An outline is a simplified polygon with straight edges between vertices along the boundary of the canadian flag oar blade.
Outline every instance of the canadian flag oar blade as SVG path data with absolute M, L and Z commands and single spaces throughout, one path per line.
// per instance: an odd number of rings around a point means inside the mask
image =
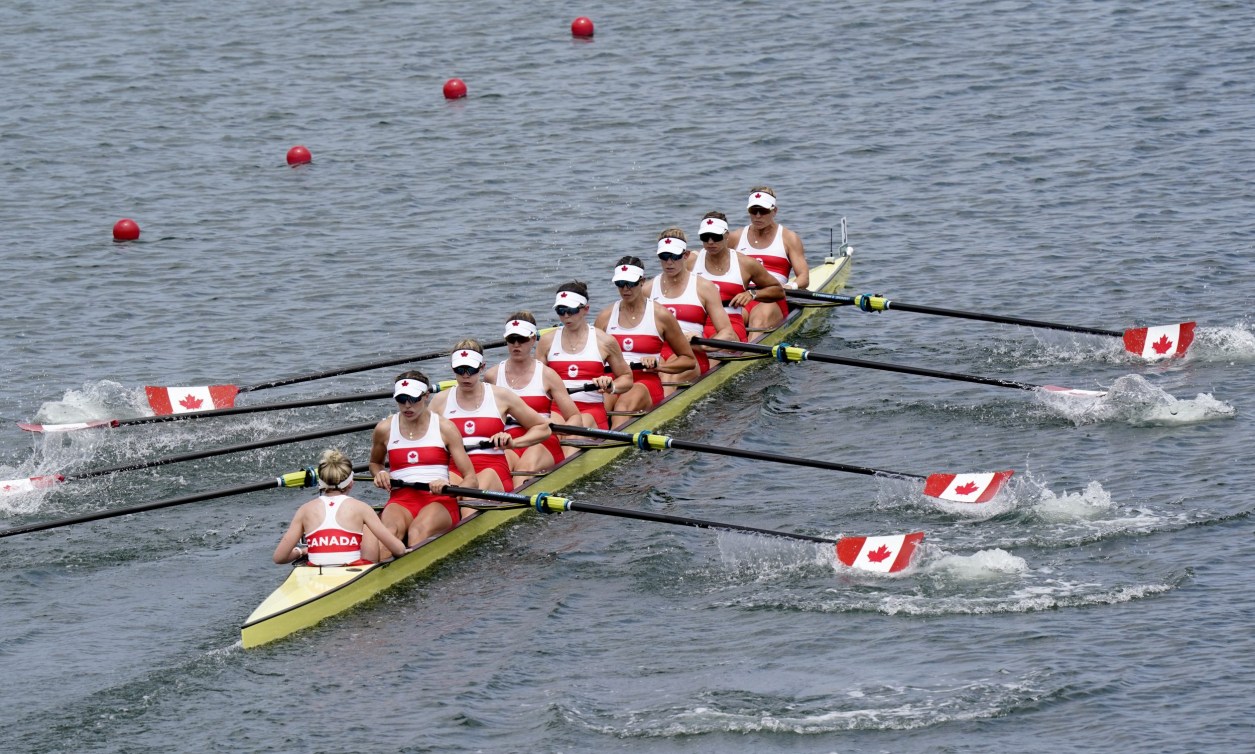
M 952 474 L 940 473 L 929 475 L 925 483 L 924 494 L 945 500 L 966 503 L 984 503 L 990 501 L 1013 474 L 1012 470 L 996 472 Z
M 45 475 L 20 479 L 0 480 L 0 496 L 24 493 L 54 486 L 64 481 L 64 477 L 60 475 Z
M 880 573 L 894 573 L 904 570 L 909 564 L 917 545 L 924 537 L 924 532 L 916 532 L 911 534 L 861 537 L 846 537 L 839 540 L 835 547 L 838 560 L 850 568 Z
M 1172 325 L 1135 328 L 1126 330 L 1123 335 L 1124 346 L 1127 351 L 1147 359 L 1155 360 L 1183 356 L 1193 340 L 1196 323 L 1191 321 Z
M 239 388 L 234 385 L 212 385 L 177 387 L 145 386 L 145 392 L 150 406 L 157 416 L 234 407 Z

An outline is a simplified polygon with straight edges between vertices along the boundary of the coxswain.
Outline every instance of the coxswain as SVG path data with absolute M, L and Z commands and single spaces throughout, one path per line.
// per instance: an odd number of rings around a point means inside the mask
M 548 422 L 525 403 L 519 395 L 507 388 L 485 383 L 482 378 L 485 366 L 482 346 L 472 338 L 457 343 L 451 356 L 451 364 L 457 384 L 453 391 L 440 393 L 432 401 L 432 411 L 448 419 L 461 436 L 478 478 L 478 488 L 489 491 L 512 492 L 514 488 L 510 462 L 505 453 L 508 448 L 522 449 L 543 443 L 552 434 Z M 506 431 L 507 417 L 525 430 L 516 436 Z M 452 483 L 459 484 L 459 480 L 451 474 Z
M 644 268 L 640 258 L 625 255 L 616 265 L 612 279 L 619 292 L 619 300 L 599 313 L 594 326 L 610 334 L 617 342 L 625 358 L 638 365 L 632 388 L 624 393 L 607 399 L 607 404 L 614 410 L 626 413 L 642 412 L 658 404 L 665 398 L 660 374 L 680 374 L 695 368 L 697 364 L 692 349 L 675 316 L 648 298 L 643 291 Z M 661 355 L 664 344 L 669 345 L 673 354 L 671 361 L 664 364 Z
M 747 205 L 750 221 L 748 225 L 731 233 L 728 240 L 731 248 L 759 260 L 780 284 L 789 289 L 806 288 L 809 284 L 809 266 L 806 260 L 803 245 L 797 234 L 776 222 L 778 207 L 775 193 L 769 186 L 751 188 Z M 751 300 L 745 307 L 748 328 L 752 330 L 769 329 L 779 324 L 788 313 L 786 302 L 782 297 L 774 307 Z
M 447 532 L 461 520 L 459 505 L 453 497 L 441 494 L 448 483 L 450 467 L 458 470 L 461 483 L 468 487 L 479 487 L 479 480 L 463 446 L 462 437 L 451 422 L 431 410 L 431 386 L 422 371 L 410 370 L 399 375 L 394 382 L 394 396 L 399 412 L 380 421 L 373 431 L 369 470 L 376 486 L 391 493 L 381 515 L 382 523 L 396 536 L 415 546 L 427 538 Z M 367 559 L 377 560 L 378 540 L 367 531 L 364 537 L 363 554 Z M 392 485 L 392 479 L 409 483 L 427 482 L 431 491 Z
M 576 388 L 592 383 L 597 389 L 574 392 L 571 397 L 580 412 L 583 425 L 589 428 L 610 429 L 604 396 L 627 392 L 633 384 L 633 377 L 616 340 L 587 322 L 589 303 L 587 285 L 580 281 L 571 281 L 558 286 L 553 308 L 561 323 L 560 327 L 542 334 L 537 347 L 538 357 L 561 377 L 566 388 Z
M 581 415 L 562 380 L 554 370 L 535 358 L 535 347 L 540 335 L 534 316 L 529 311 L 520 311 L 511 315 L 505 325 L 504 337 L 509 354 L 508 358 L 485 372 L 483 381 L 514 391 L 531 408 L 548 421 L 556 412 L 559 422 L 580 425 Z M 511 461 L 511 469 L 529 471 L 549 468 L 565 459 L 566 453 L 557 435 L 552 434 L 543 443 L 523 449 L 507 448 L 506 455 Z M 528 430 L 517 423 L 507 423 L 506 431 L 517 439 Z M 516 476 L 514 480 L 516 487 L 526 480 L 526 476 Z
M 645 283 L 645 295 L 675 316 L 685 337 L 690 339 L 704 335 L 708 326 L 711 332 L 706 337 L 733 341 L 739 337 L 722 305 L 719 288 L 713 283 L 690 272 L 687 266 L 691 253 L 687 247 L 687 236 L 678 226 L 662 230 L 657 240 L 656 251 L 662 270 L 660 274 Z M 710 370 L 710 362 L 706 354 L 707 346 L 691 346 L 698 364 L 695 368 L 676 375 L 678 381 L 691 382 Z M 664 343 L 661 354 L 664 365 L 674 360 L 674 354 L 669 345 Z M 664 384 L 664 394 L 668 395 L 675 391 L 675 385 Z
M 699 226 L 699 236 L 703 249 L 686 260 L 687 267 L 695 274 L 712 282 L 717 286 L 724 309 L 739 340 L 749 340 L 742 308 L 754 302 L 772 303 L 784 300 L 785 292 L 780 282 L 756 259 L 729 248 L 727 218 L 722 212 L 712 211 L 703 216 Z M 709 324 L 704 331 L 704 337 L 712 337 L 715 331 Z
M 330 449 L 322 452 L 317 466 L 318 484 L 322 494 L 299 508 L 273 554 L 274 563 L 285 564 L 305 556 L 310 566 L 356 566 L 376 562 L 362 557 L 363 533 L 368 530 L 398 558 L 405 553 L 405 545 L 381 521 L 371 506 L 348 495 L 353 482 L 353 469 L 351 460 L 338 450 Z

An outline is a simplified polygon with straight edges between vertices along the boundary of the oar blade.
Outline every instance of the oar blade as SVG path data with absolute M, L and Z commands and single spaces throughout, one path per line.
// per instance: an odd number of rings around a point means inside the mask
M 30 432 L 49 433 L 75 431 L 84 429 L 103 428 L 110 428 L 118 426 L 117 419 L 108 419 L 104 420 L 93 420 L 85 422 L 62 424 L 17 423 L 20 429 Z
M 846 537 L 839 540 L 835 546 L 838 560 L 850 568 L 877 573 L 897 573 L 908 567 L 917 546 L 924 537 L 924 531 L 901 535 L 874 536 L 862 537 Z
M 1097 391 L 1071 388 L 1053 385 L 1042 385 L 1041 389 L 1053 394 L 1079 397 L 1100 398 L 1107 395 L 1107 391 Z
M 54 486 L 64 481 L 64 477 L 60 475 L 45 475 L 20 479 L 0 480 L 0 496 L 19 494 Z
M 146 386 L 145 391 L 150 406 L 156 415 L 168 415 L 234 407 L 239 388 L 234 385 L 210 385 L 208 386 L 178 386 L 174 387 Z
M 1148 360 L 1155 360 L 1183 356 L 1193 341 L 1196 323 L 1191 321 L 1172 325 L 1135 328 L 1126 330 L 1123 335 L 1125 350 Z
M 1011 469 L 1007 471 L 957 474 L 939 473 L 929 475 L 925 483 L 924 495 L 954 502 L 979 504 L 987 502 L 992 499 L 1014 473 Z

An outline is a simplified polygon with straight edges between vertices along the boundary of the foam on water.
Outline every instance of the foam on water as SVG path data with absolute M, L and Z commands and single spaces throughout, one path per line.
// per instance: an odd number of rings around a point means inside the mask
M 43 403 L 32 421 L 48 424 L 59 424 L 118 418 L 129 418 L 153 415 L 142 389 L 128 388 L 110 379 L 85 383 L 81 389 L 68 389 L 60 400 Z
M 1078 396 L 1043 390 L 1033 391 L 1036 401 L 1054 413 L 1079 425 L 1119 421 L 1136 426 L 1175 426 L 1233 417 L 1236 411 L 1232 405 L 1216 399 L 1210 394 L 1198 394 L 1194 399 L 1178 399 L 1152 384 L 1141 375 L 1126 375 L 1115 380 L 1105 394 L 1100 396 Z
M 921 569 L 932 575 L 940 575 L 954 582 L 963 581 L 972 582 L 998 580 L 1018 576 L 1030 570 L 1026 560 L 998 548 L 985 550 L 968 555 L 945 554 L 927 563 L 927 566 Z
M 1211 362 L 1250 363 L 1255 361 L 1255 334 L 1248 323 L 1240 323 L 1229 327 L 1220 327 L 1196 328 L 1194 341 L 1183 358 L 1188 361 Z

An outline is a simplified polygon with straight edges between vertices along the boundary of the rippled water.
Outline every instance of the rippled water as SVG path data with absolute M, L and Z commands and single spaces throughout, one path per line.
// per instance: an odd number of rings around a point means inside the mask
M 521 306 L 543 311 L 557 282 L 592 280 L 595 306 L 611 300 L 604 271 L 621 253 L 647 255 L 658 230 L 718 207 L 736 218 L 750 185 L 776 187 L 781 217 L 818 261 L 843 215 L 857 249 L 852 286 L 907 302 L 1117 329 L 1198 319 L 1198 338 L 1187 359 L 1145 365 L 1110 339 L 896 312 L 831 311 L 798 338 L 818 352 L 1110 393 L 1103 399 L 1062 401 L 1020 391 L 815 363 L 755 369 L 670 430 L 676 436 L 918 474 L 1015 468 L 1008 492 L 981 511 L 929 502 L 912 483 L 673 452 L 638 457 L 581 486 L 578 499 L 825 536 L 926 530 L 914 569 L 893 579 L 852 574 L 814 545 L 580 515 L 526 518 L 422 578 L 326 625 L 257 651 L 239 649 L 239 623 L 282 579 L 268 556 L 304 491 L 269 491 L 1 540 L 0 659 L 5 750 L 614 751 L 1194 751 L 1244 747 L 1251 671 L 1251 365 L 1254 361 L 1250 122 L 1255 76 L 1255 13 L 1239 3 L 723 3 L 555 8 L 503 4 L 115 2 L 1 6 L 0 211 L 9 294 L 0 300 L 0 418 L 52 422 L 142 415 L 144 384 L 248 383 L 448 345 L 465 335 L 496 337 L 502 317 Z M 66 473 L 372 419 L 389 410 L 382 402 L 56 436 L 0 433 L 0 477 Z M 310 463 L 326 440 L 67 483 L 52 491 L 0 499 L 0 528 L 264 480 Z M 392 368 L 245 395 L 240 404 L 382 389 Z M 115 246 L 109 228 L 121 216 L 139 221 L 142 240 Z M 573 41 L 567 27 L 577 13 L 596 20 L 594 41 Z M 452 75 L 468 81 L 468 99 L 446 103 L 439 88 Z M 314 164 L 290 170 L 283 154 L 297 142 L 311 148 Z M 367 437 L 333 441 L 363 460 Z

